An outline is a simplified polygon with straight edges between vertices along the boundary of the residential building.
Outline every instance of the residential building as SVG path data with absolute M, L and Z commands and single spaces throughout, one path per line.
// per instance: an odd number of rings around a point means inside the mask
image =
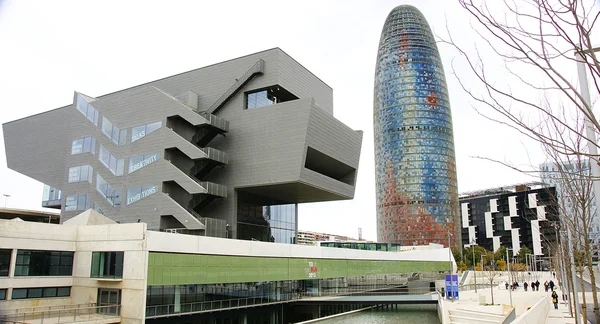
M 559 214 L 556 199 L 556 188 L 540 182 L 528 183 L 487 189 L 461 194 L 460 201 L 461 210 L 462 240 L 463 246 L 479 245 L 490 251 L 495 251 L 502 246 L 511 249 L 516 254 L 523 247 L 529 248 L 533 254 L 539 256 L 544 255 L 548 256 L 551 251 L 550 246 L 556 242 L 556 237 L 555 229 L 552 224 L 558 221 Z
M 323 233 L 319 232 L 303 231 L 298 231 L 298 244 L 313 245 L 318 245 L 317 242 L 328 241 L 335 241 L 339 242 L 344 241 L 362 241 L 351 237 L 339 235 Z
M 220 316 L 228 321 L 246 322 L 246 313 L 258 307 L 275 305 L 275 311 L 268 313 L 268 322 L 284 323 L 283 316 L 292 316 L 295 312 L 285 310 L 302 293 L 315 296 L 395 288 L 421 278 L 424 287 L 432 287 L 454 263 L 446 249 L 417 250 L 402 252 L 365 251 L 228 239 L 151 231 L 145 222 L 120 224 L 92 210 L 88 210 L 60 224 L 53 224 L 0 219 L 0 321 L 25 322 L 42 318 L 53 323 L 60 317 L 72 322 L 117 323 L 142 323 L 177 315 L 177 321 L 186 322 L 185 315 L 198 314 L 197 323 Z
M 353 199 L 363 132 L 353 130 L 333 117 L 333 95 L 330 87 L 279 48 L 275 48 L 95 97 L 75 91 L 72 104 L 3 124 L 8 167 L 46 184 L 42 206 L 60 209 L 63 222 L 90 208 L 120 223 L 146 222 L 149 229 L 209 236 L 287 243 L 296 243 L 298 203 Z
M 377 238 L 379 242 L 398 243 L 402 245 L 425 245 L 432 243 L 447 245 L 450 235 L 453 242 L 459 243 L 457 178 L 450 103 L 442 64 L 434 36 L 423 14 L 415 6 L 401 5 L 392 10 L 385 21 L 380 40 L 375 71 L 374 102 L 373 116 L 374 124 L 377 222 Z
M 600 217 L 598 214 L 596 198 L 593 183 L 591 179 L 589 160 L 588 158 L 571 163 L 567 162 L 557 163 L 544 163 L 540 165 L 540 175 L 543 182 L 553 185 L 556 189 L 557 195 L 557 202 L 562 214 L 571 219 L 576 215 L 581 219 L 583 209 L 581 208 L 581 204 L 587 205 L 585 217 L 589 220 L 588 237 L 596 246 L 600 245 Z

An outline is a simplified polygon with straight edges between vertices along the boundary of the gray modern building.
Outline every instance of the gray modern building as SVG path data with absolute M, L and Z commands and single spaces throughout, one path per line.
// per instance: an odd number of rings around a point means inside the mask
M 63 107 L 7 123 L 3 127 L 8 167 L 46 184 L 42 206 L 61 208 L 61 223 L 90 208 L 122 223 L 145 221 L 149 229 L 220 237 L 288 243 L 295 243 L 299 203 L 353 199 L 363 133 L 351 129 L 333 117 L 333 95 L 330 87 L 280 49 L 275 48 L 96 97 L 75 92 L 72 103 Z

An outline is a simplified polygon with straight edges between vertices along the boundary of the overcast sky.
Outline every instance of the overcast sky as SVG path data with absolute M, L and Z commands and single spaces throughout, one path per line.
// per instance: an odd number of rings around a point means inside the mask
M 436 35 L 444 36 L 447 25 L 456 39 L 467 42 L 474 39 L 468 23 L 470 19 L 454 0 L 386 1 L 236 1 L 0 1 L 0 124 L 72 103 L 73 90 L 96 96 L 200 67 L 275 47 L 281 48 L 334 89 L 334 116 L 347 125 L 364 133 L 356 195 L 352 201 L 306 204 L 300 205 L 299 228 L 356 237 L 360 226 L 363 230 L 363 237 L 376 240 L 373 134 L 372 116 L 374 67 L 380 34 L 386 16 L 396 5 L 413 4 L 423 12 Z M 451 102 L 456 146 L 459 192 L 468 191 L 529 181 L 528 177 L 494 163 L 472 157 L 481 156 L 510 161 L 517 164 L 538 164 L 544 158 L 532 152 L 537 149 L 506 128 L 488 121 L 475 112 L 467 95 L 463 93 L 451 71 L 451 65 L 458 55 L 453 49 L 440 44 L 440 53 L 445 67 Z M 6 205 L 11 208 L 41 209 L 42 184 L 7 168 L 3 141 L 0 137 L 0 194 L 10 194 Z M 463 67 L 455 61 L 458 70 Z

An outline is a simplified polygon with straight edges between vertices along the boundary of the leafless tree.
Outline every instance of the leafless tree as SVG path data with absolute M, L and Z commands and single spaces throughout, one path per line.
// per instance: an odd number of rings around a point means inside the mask
M 568 169 L 568 165 L 575 163 L 583 170 L 586 162 L 595 168 L 599 161 L 597 135 L 600 131 L 600 124 L 586 95 L 577 85 L 576 64 L 580 60 L 582 69 L 590 79 L 590 92 L 596 96 L 600 91 L 600 64 L 593 49 L 591 34 L 600 13 L 593 0 L 459 0 L 460 4 L 471 17 L 472 28 L 481 40 L 483 45 L 470 48 L 453 37 L 452 30 L 448 29 L 448 34 L 442 42 L 450 45 L 458 51 L 461 61 L 466 63 L 467 69 L 457 69 L 454 63 L 452 69 L 464 91 L 471 97 L 475 109 L 483 116 L 515 130 L 527 137 L 540 143 L 552 161 L 563 161 L 565 183 L 574 180 L 580 181 L 566 192 L 574 207 L 565 224 L 575 235 L 575 248 L 584 251 L 581 264 L 588 268 L 593 282 L 592 255 L 593 247 L 588 234 L 591 217 L 589 210 L 591 184 L 594 179 L 590 173 L 584 174 Z M 594 288 L 594 315 L 599 319 L 598 299 Z M 477 82 L 471 82 L 473 76 Z
M 501 275 L 501 272 L 495 270 L 493 266 L 487 265 L 483 265 L 483 270 L 482 272 L 484 277 L 489 283 L 490 284 L 491 302 L 492 306 L 494 303 L 494 295 L 493 288 L 495 283 L 495 279 Z

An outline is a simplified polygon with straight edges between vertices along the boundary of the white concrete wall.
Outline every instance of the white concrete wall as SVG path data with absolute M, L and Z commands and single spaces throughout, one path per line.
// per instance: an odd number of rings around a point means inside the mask
M 148 256 L 146 245 L 146 223 L 79 226 L 70 226 L 40 223 L 8 221 L 1 220 L 0 225 L 0 249 L 13 249 L 13 256 L 11 260 L 11 275 L 14 271 L 16 249 L 74 251 L 73 270 L 72 276 L 0 277 L 0 287 L 14 288 L 71 286 L 71 297 L 42 298 L 0 301 L 0 309 L 14 309 L 36 307 L 96 303 L 98 288 L 121 289 L 121 315 L 123 323 L 142 323 L 145 317 L 146 283 Z M 119 280 L 111 280 L 91 278 L 92 251 L 124 251 L 123 277 Z M 7 296 L 11 295 L 10 288 Z
M 418 261 L 449 261 L 448 248 L 428 249 L 420 249 L 398 252 L 373 251 L 311 246 L 248 241 L 207 237 L 148 231 L 147 236 L 148 250 L 158 252 L 187 253 L 226 255 L 275 257 L 316 258 L 365 260 L 395 260 Z
M 513 320 L 512 324 L 545 324 L 550 310 L 551 301 L 549 296 L 546 296 L 520 316 L 514 321 Z

